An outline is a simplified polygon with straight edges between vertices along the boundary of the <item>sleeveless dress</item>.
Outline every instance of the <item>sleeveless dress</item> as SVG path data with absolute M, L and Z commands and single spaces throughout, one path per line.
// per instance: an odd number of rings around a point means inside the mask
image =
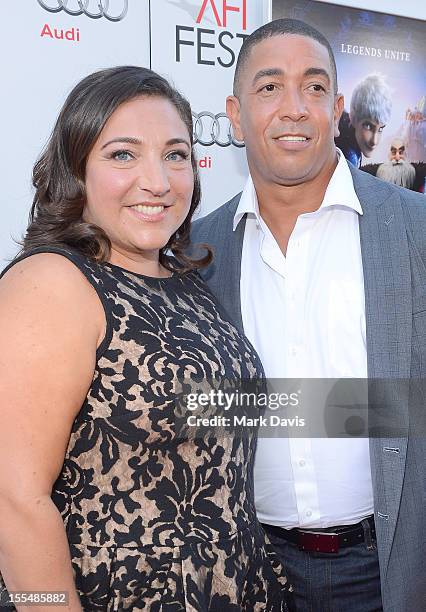
M 253 487 L 253 463 L 256 438 L 224 436 L 181 440 L 174 434 L 171 415 L 176 399 L 175 380 L 187 377 L 252 379 L 264 376 L 260 361 L 247 339 L 240 334 L 197 273 L 175 274 L 168 278 L 153 278 L 131 272 L 108 263 L 99 264 L 70 249 L 52 248 L 34 249 L 25 256 L 41 252 L 53 252 L 63 255 L 76 265 L 95 289 L 104 307 L 107 323 L 106 335 L 98 349 L 94 376 L 87 396 L 73 424 L 62 470 L 53 488 L 52 498 L 63 518 L 69 543 L 76 584 L 85 612 L 147 610 L 151 612 L 210 611 L 285 611 L 287 606 L 289 586 L 277 556 L 266 539 L 255 515 Z

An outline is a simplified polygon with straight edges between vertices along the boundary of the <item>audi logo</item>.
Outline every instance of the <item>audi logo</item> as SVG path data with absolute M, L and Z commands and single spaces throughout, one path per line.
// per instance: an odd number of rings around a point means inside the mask
M 128 0 L 97 0 L 72 0 L 74 8 L 69 8 L 70 0 L 49 0 L 49 5 L 43 0 L 37 0 L 40 6 L 51 13 L 56 13 L 63 11 L 69 15 L 78 16 L 83 14 L 92 19 L 98 19 L 104 17 L 108 20 L 114 22 L 122 21 L 128 12 Z M 123 7 L 122 11 L 119 15 L 110 14 L 110 3 L 116 6 L 118 2 L 122 3 Z
M 199 113 L 192 112 L 193 120 L 194 144 L 199 144 L 203 146 L 210 146 L 215 144 L 222 147 L 229 147 L 231 144 L 237 147 L 245 147 L 244 142 L 236 139 L 233 133 L 232 126 L 225 112 L 214 114 L 208 111 L 204 111 Z

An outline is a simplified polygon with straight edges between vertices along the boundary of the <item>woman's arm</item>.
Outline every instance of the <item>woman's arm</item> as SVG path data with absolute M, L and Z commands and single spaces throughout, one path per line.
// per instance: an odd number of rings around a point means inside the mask
M 0 569 L 8 591 L 67 591 L 69 601 L 67 610 L 80 611 L 81 607 L 74 583 L 69 550 L 64 527 L 60 514 L 50 497 L 52 486 L 61 470 L 73 422 L 85 398 L 93 377 L 96 353 L 105 331 L 105 314 L 95 291 L 77 268 L 63 256 L 52 254 L 38 254 L 18 263 L 0 280 Z M 32 607 L 17 605 L 18 611 L 32 611 Z M 43 606 L 36 609 L 50 611 L 52 606 Z

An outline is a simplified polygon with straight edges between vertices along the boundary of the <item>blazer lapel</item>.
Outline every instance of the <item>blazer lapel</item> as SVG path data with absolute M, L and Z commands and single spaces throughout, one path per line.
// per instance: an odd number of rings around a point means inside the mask
M 396 379 L 396 383 L 409 379 L 411 363 L 412 305 L 409 249 L 400 199 L 397 190 L 350 166 L 356 191 L 363 209 L 363 215 L 359 218 L 360 239 L 364 276 L 368 374 L 369 379 Z M 399 392 L 392 396 L 390 383 L 385 389 L 385 408 L 389 415 L 389 425 L 396 428 L 398 432 L 396 439 L 375 437 L 370 438 L 371 462 L 376 511 L 376 525 L 381 553 L 382 571 L 386 571 L 395 530 L 403 483 L 408 436 L 408 393 L 404 393 L 406 385 L 398 386 Z M 385 450 L 390 447 L 400 450 L 394 454 Z

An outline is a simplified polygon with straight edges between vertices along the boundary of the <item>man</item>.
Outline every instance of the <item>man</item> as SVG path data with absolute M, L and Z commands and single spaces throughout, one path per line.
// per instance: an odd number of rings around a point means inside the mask
M 404 187 L 408 189 L 412 189 L 415 183 L 416 173 L 414 166 L 405 159 L 405 145 L 404 141 L 398 138 L 394 138 L 390 147 L 389 160 L 378 167 L 376 174 L 377 177 L 399 186 Z
M 383 130 L 390 117 L 392 105 L 391 92 L 381 75 L 372 74 L 356 85 L 351 98 L 350 113 L 343 111 L 339 124 L 339 134 L 336 139 L 336 144 L 342 151 L 347 159 L 357 167 L 361 167 L 362 155 L 369 159 L 380 142 Z
M 319 32 L 300 21 L 284 19 L 264 25 L 244 41 L 236 67 L 233 96 L 228 97 L 227 108 L 236 136 L 245 141 L 250 176 L 243 192 L 194 225 L 192 242 L 213 244 L 215 259 L 204 275 L 210 287 L 257 349 L 269 378 L 378 378 L 423 376 L 426 366 L 425 209 L 423 197 L 384 183 L 350 166 L 336 150 L 334 141 L 344 101 L 338 92 L 335 64 L 330 44 Z M 259 439 L 255 473 L 255 492 L 259 518 L 282 558 L 294 588 L 297 610 L 305 612 L 374 612 L 381 610 L 380 579 L 384 612 L 410 612 L 424 609 L 426 590 L 424 575 L 425 545 L 424 438 L 401 436 L 397 439 Z M 396 407 L 403 433 L 408 429 L 408 403 L 404 398 L 389 398 L 389 407 Z

